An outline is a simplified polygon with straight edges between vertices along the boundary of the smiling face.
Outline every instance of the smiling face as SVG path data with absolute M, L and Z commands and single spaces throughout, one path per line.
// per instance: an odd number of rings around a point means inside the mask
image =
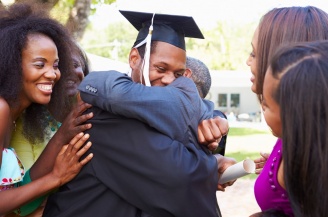
M 74 70 L 72 74 L 71 72 L 66 82 L 66 92 L 68 96 L 75 96 L 78 92 L 78 85 L 80 84 L 84 77 L 83 67 L 82 64 L 82 60 L 77 55 L 73 55 L 72 57 L 74 66 Z
M 257 73 L 256 67 L 256 63 L 257 47 L 258 39 L 259 29 L 257 28 L 254 33 L 253 38 L 251 43 L 252 49 L 252 51 L 249 56 L 246 62 L 246 63 L 250 68 L 252 75 L 250 79 L 250 80 L 252 83 L 251 90 L 255 93 L 257 93 L 256 87 L 257 83 L 256 78 L 258 71 Z
M 25 47 L 22 51 L 22 55 L 23 87 L 20 93 L 20 98 L 22 105 L 28 106 L 32 103 L 46 104 L 49 103 L 54 85 L 60 78 L 60 72 L 58 68 L 59 59 L 58 57 L 57 48 L 54 42 L 48 37 L 44 35 L 40 34 L 30 34 L 27 38 L 27 42 Z
M 276 89 L 279 83 L 279 80 L 275 79 L 272 74 L 270 69 L 269 67 L 265 76 L 263 88 L 263 98 L 262 105 L 263 113 L 264 117 L 274 136 L 281 138 L 282 134 L 282 125 L 280 115 L 280 108 L 279 106 L 272 96 L 272 95 Z
M 180 48 L 174 46 L 168 43 L 157 41 L 154 50 L 150 55 L 149 78 L 151 86 L 165 86 L 171 83 L 178 77 L 186 75 L 186 52 Z M 140 81 L 140 70 L 142 63 L 142 59 L 138 53 L 137 49 L 132 49 L 130 55 L 130 65 L 132 69 L 132 78 L 134 82 L 145 83 Z

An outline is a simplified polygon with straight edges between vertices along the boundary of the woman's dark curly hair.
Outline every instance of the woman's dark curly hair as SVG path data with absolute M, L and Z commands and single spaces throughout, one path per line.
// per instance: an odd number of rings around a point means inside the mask
M 69 73 L 73 71 L 73 67 L 71 53 L 71 49 L 73 40 L 64 26 L 57 21 L 49 17 L 48 13 L 39 8 L 35 5 L 24 3 L 16 3 L 6 8 L 0 8 L 0 70 L 0 96 L 8 102 L 11 107 L 18 106 L 18 95 L 22 87 L 22 52 L 26 45 L 29 34 L 42 34 L 52 39 L 56 46 L 58 51 L 59 63 L 59 69 L 61 73 L 61 79 L 56 84 L 54 88 L 49 106 L 56 106 L 63 96 L 65 89 L 62 87 Z M 42 142 L 46 134 L 46 127 L 48 124 L 46 109 L 44 105 L 33 103 L 24 111 L 23 132 L 25 137 L 32 143 Z

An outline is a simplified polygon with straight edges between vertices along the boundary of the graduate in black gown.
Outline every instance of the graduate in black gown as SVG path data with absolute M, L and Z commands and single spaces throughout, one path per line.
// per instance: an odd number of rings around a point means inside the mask
M 123 117 L 101 109 L 97 107 L 93 107 L 94 118 L 90 120 L 93 126 L 88 132 L 93 145 L 90 151 L 95 154 L 92 162 L 85 166 L 76 178 L 64 186 L 56 193 L 50 196 L 43 216 L 116 216 L 121 217 L 142 216 L 221 216 L 217 202 L 216 196 L 219 174 L 223 172 L 225 168 L 236 162 L 220 155 L 213 155 L 196 144 L 189 142 L 182 143 L 163 134 L 146 124 L 134 119 Z M 154 19 L 152 40 L 157 41 L 153 45 L 150 55 L 155 54 L 152 58 L 158 58 L 158 69 L 164 65 L 168 70 L 152 78 L 152 65 L 149 69 L 149 79 L 154 86 L 158 82 L 173 82 L 172 76 L 167 75 L 167 71 L 175 73 L 185 70 L 185 62 L 186 58 L 184 37 L 202 37 L 201 33 L 191 17 L 164 15 L 156 14 Z M 135 26 L 140 31 L 136 42 L 130 53 L 130 65 L 133 70 L 137 71 L 143 63 L 136 46 L 144 41 L 148 34 L 151 19 L 148 14 L 132 12 L 124 15 L 129 16 L 128 21 L 136 21 Z M 104 91 L 94 84 L 83 83 L 81 88 L 95 94 Z M 140 79 L 140 72 L 131 74 L 134 81 Z M 137 52 L 135 57 L 133 52 Z

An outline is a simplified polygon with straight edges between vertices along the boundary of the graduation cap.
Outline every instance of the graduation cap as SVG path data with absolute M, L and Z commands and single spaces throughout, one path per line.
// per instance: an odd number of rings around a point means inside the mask
M 145 44 L 146 44 L 144 60 L 143 65 L 143 74 L 146 86 L 150 86 L 149 75 L 149 64 L 151 41 L 160 41 L 165 42 L 182 49 L 185 50 L 185 37 L 190 37 L 203 39 L 204 37 L 197 25 L 192 17 L 188 16 L 176 15 L 160 14 L 141 12 L 130 11 L 126 11 L 120 10 L 120 12 L 139 32 L 136 40 L 133 47 L 137 48 Z
M 197 38 L 204 39 L 204 37 L 197 25 L 192 17 L 188 16 L 163 14 L 139 12 L 131 11 L 124 11 L 120 10 L 120 12 L 139 32 L 136 40 L 134 44 L 134 47 L 144 41 L 148 35 L 152 20 L 153 18 L 153 24 L 152 41 L 160 41 L 168 43 L 185 50 L 185 42 L 184 38 L 187 37 Z M 144 44 L 143 42 L 140 46 Z

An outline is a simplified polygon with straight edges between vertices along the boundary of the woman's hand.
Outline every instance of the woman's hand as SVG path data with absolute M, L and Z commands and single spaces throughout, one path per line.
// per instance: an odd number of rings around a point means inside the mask
M 93 117 L 93 113 L 83 114 L 84 110 L 85 111 L 92 106 L 81 101 L 73 109 L 66 118 L 62 125 L 50 140 L 42 153 L 39 157 L 37 161 L 33 165 L 31 169 L 31 176 L 32 180 L 39 178 L 49 173 L 54 167 L 56 157 L 61 150 L 64 145 L 76 140 L 72 139 L 78 134 L 92 127 L 90 123 L 84 124 L 86 120 L 87 120 Z
M 256 174 L 260 174 L 261 173 L 266 162 L 270 155 L 271 154 L 265 153 L 260 152 L 262 153 L 260 153 L 261 157 L 259 158 L 254 160 L 255 166 L 256 164 L 256 168 L 255 172 Z
M 87 114 L 83 114 L 87 109 L 91 107 L 91 105 L 82 101 L 78 101 L 77 105 L 75 106 L 65 119 L 61 126 L 58 130 L 55 135 L 60 137 L 60 140 L 61 144 L 66 144 L 77 134 L 91 128 L 93 126 L 89 123 L 85 124 L 85 122 L 93 117 L 93 113 L 91 112 Z
M 73 179 L 78 173 L 84 165 L 92 159 L 93 155 L 92 153 L 88 154 L 84 159 L 80 160 L 83 154 L 87 152 L 91 146 L 91 142 L 90 141 L 85 144 L 85 143 L 89 138 L 89 134 L 80 133 L 71 140 L 69 144 L 63 146 L 61 150 L 58 154 L 52 171 L 52 175 L 58 178 L 60 182 L 60 185 L 62 185 Z

